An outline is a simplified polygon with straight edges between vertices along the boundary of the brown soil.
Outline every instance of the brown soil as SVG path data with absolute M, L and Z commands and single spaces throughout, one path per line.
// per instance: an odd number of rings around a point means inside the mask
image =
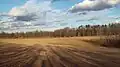
M 90 50 L 86 48 L 79 48 L 71 46 L 64 45 L 66 46 L 60 45 L 51 45 L 53 44 L 47 45 L 40 45 L 38 44 L 30 46 L 18 45 L 20 46 L 13 44 L 8 44 L 6 45 L 0 45 L 0 67 L 120 67 L 120 50 L 118 49 L 107 48 L 103 48 L 103 47 L 92 50 Z

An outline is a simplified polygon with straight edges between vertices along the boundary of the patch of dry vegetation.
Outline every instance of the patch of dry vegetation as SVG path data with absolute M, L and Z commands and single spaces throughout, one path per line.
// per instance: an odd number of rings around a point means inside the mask
M 93 50 L 94 46 L 95 45 L 92 45 L 89 43 L 82 41 L 82 39 L 86 40 L 87 39 L 99 39 L 99 37 L 93 36 L 95 37 L 90 37 L 86 36 L 88 37 L 68 37 L 54 38 L 30 38 L 26 39 L 28 38 L 24 39 L 0 39 L 0 42 L 9 43 L 23 44 L 30 45 L 38 44 L 45 45 L 51 45 L 49 44 L 56 45 L 70 45 L 75 46 L 88 48 L 92 48 Z
M 108 47 L 113 47 L 120 48 L 120 35 L 115 35 L 117 36 L 114 36 L 110 37 L 112 36 L 107 36 L 103 41 L 102 39 L 103 43 L 104 44 L 100 44 L 103 46 Z
M 100 46 L 109 47 L 113 47 L 120 48 L 120 36 L 116 35 L 117 36 L 93 36 L 79 37 L 66 37 L 52 38 L 32 38 L 18 39 L 0 39 L 0 42 L 9 43 L 23 44 L 30 45 L 38 44 L 47 45 L 51 45 L 49 44 L 56 45 L 69 45 L 83 47 L 92 47 L 93 49 L 93 46 Z
M 116 35 L 112 36 L 106 36 L 102 37 L 99 39 L 88 39 L 90 40 L 84 39 L 83 41 L 91 43 L 97 45 L 107 47 L 111 47 L 120 48 L 120 35 Z

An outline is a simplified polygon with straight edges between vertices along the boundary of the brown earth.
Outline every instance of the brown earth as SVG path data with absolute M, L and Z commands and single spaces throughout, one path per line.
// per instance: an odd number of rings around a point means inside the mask
M 31 46 L 26 45 L 26 46 L 24 45 L 8 43 L 8 44 L 1 43 L 0 48 L 0 67 L 120 67 L 120 49 L 112 48 L 97 47 L 97 46 L 92 49 L 88 47 L 79 47 L 68 45 L 61 44 L 61 45 L 46 44 L 42 44 L 30 45 Z M 85 43 L 83 44 L 82 42 L 83 46 Z

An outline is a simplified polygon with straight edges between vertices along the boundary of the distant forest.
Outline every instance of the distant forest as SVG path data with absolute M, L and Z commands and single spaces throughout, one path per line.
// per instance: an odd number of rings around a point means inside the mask
M 50 31 L 39 31 L 25 32 L 20 32 L 18 33 L 19 32 L 14 33 L 10 33 L 2 32 L 0 34 L 0 38 L 27 38 L 42 37 L 72 37 L 77 36 L 75 37 L 82 36 L 93 36 L 108 35 L 119 35 L 120 33 L 120 23 L 110 23 L 112 24 L 98 25 L 83 25 L 85 26 L 82 25 L 77 28 L 71 28 L 67 27 L 63 29 L 59 29 L 52 32 Z

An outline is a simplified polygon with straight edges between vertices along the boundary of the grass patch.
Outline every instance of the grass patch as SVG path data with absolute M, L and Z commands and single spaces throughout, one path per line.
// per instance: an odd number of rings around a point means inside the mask
M 114 36 L 108 36 L 98 39 L 84 40 L 83 41 L 91 43 L 95 45 L 100 46 L 109 47 L 120 48 L 120 35 L 116 35 Z

